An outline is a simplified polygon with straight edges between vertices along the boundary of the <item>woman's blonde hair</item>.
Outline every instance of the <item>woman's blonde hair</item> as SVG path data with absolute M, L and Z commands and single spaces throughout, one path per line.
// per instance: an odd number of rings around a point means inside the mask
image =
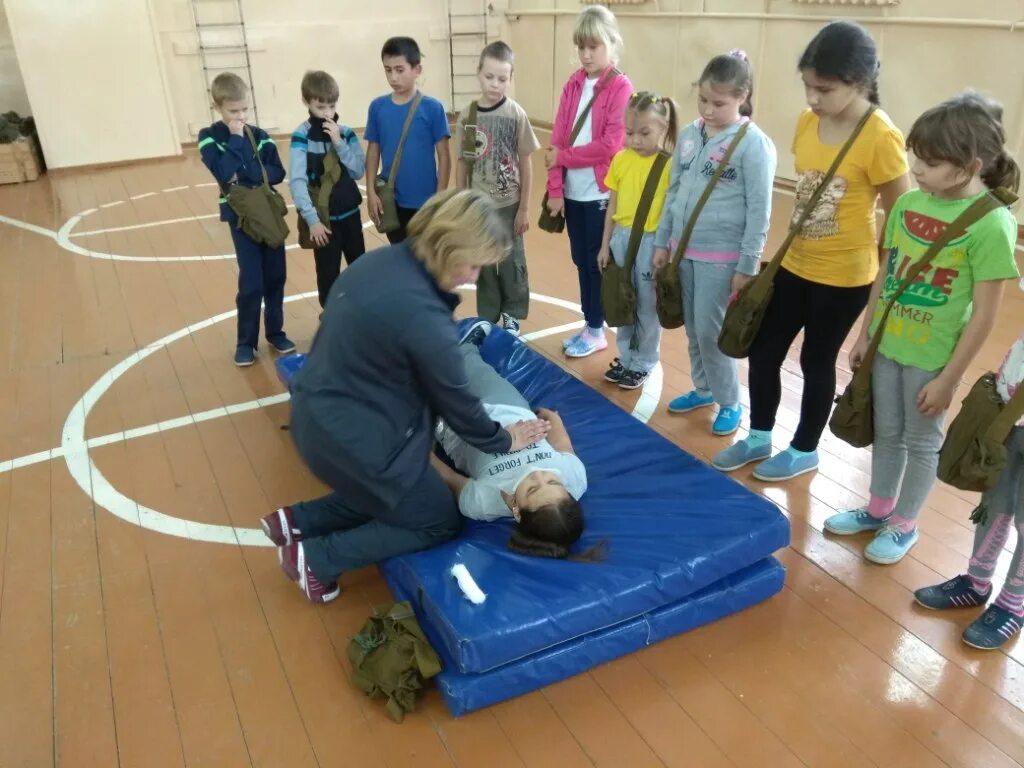
M 431 197 L 413 217 L 407 227 L 408 238 L 416 256 L 439 282 L 444 282 L 461 266 L 483 266 L 497 264 L 505 258 L 512 245 L 511 238 L 498 213 L 494 204 L 487 195 L 477 190 L 452 188 Z
M 577 18 L 574 28 L 573 37 L 574 44 L 578 47 L 586 44 L 603 43 L 606 47 L 613 63 L 617 63 L 623 45 L 623 41 L 616 18 L 608 8 L 600 5 L 596 5 L 585 8 Z

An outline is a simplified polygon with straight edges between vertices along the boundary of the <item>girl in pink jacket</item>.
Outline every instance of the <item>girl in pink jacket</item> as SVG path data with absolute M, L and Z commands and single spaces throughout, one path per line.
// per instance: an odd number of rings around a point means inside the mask
M 613 14 L 601 5 L 585 8 L 577 20 L 573 33 L 582 67 L 570 76 L 563 90 L 552 130 L 551 145 L 546 154 L 548 207 L 553 215 L 564 214 L 570 242 L 571 255 L 578 272 L 581 303 L 586 325 L 580 332 L 563 342 L 565 353 L 571 357 L 585 357 L 608 347 L 603 330 L 604 319 L 601 303 L 601 273 L 596 260 L 602 240 L 608 193 L 604 180 L 613 156 L 624 147 L 624 112 L 633 88 L 628 78 L 614 67 L 623 41 Z M 570 141 L 573 129 L 591 101 L 593 102 L 574 141 Z

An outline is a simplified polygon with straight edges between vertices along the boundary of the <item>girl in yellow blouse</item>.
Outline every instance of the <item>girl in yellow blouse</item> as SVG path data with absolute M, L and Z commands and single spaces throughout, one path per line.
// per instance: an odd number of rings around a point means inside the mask
M 727 472 L 766 458 L 752 474 L 762 481 L 781 481 L 818 469 L 817 445 L 829 417 L 836 390 L 835 367 L 841 345 L 865 307 L 880 259 L 875 214 L 879 196 L 886 215 L 897 198 L 910 187 L 904 137 L 879 105 L 877 46 L 865 29 L 851 22 L 840 21 L 827 24 L 808 45 L 799 62 L 808 108 L 799 118 L 792 147 L 798 175 L 794 219 L 799 215 L 866 111 L 874 110 L 784 258 L 774 284 L 774 294 L 749 357 L 751 424 L 749 436 L 713 457 L 713 466 Z M 804 332 L 800 361 L 804 382 L 799 423 L 789 448 L 771 457 L 772 431 L 781 397 L 781 366 L 795 338 Z

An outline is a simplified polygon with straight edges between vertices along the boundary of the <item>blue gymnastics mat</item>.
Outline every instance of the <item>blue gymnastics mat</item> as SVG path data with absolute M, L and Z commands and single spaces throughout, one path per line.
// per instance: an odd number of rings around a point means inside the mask
M 442 696 L 452 715 L 457 716 L 507 700 L 585 671 L 597 665 L 745 609 L 765 600 L 781 591 L 786 571 L 772 556 L 720 580 L 688 597 L 633 619 L 559 644 L 551 648 L 483 673 L 460 673 L 433 631 L 433 625 L 424 622 L 423 627 L 430 641 L 439 651 L 444 669 L 435 679 Z M 415 596 L 404 592 L 400 586 L 392 585 L 396 600 L 415 600 Z M 501 595 L 491 595 L 487 601 L 503 599 Z
M 435 548 L 394 558 L 380 565 L 392 590 L 410 597 L 425 628 L 450 661 L 449 672 L 482 673 L 599 630 L 609 628 L 677 602 L 764 559 L 789 543 L 789 524 L 778 508 L 685 452 L 538 353 L 501 330 L 490 333 L 482 348 L 483 357 L 519 388 L 533 405 L 550 407 L 562 415 L 576 452 L 588 469 L 589 488 L 582 500 L 586 524 L 579 548 L 607 541 L 608 559 L 598 564 L 519 556 L 505 548 L 512 522 L 483 523 L 469 520 L 457 539 Z M 479 606 L 468 602 L 449 573 L 456 563 L 464 564 L 489 599 Z

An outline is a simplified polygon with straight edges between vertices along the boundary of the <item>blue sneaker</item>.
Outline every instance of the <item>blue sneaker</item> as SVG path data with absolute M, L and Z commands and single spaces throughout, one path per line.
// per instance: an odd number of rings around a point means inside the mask
M 567 338 L 562 340 L 562 346 L 563 350 L 567 350 L 571 346 L 577 342 L 582 334 L 586 328 L 584 325 L 584 329 L 571 336 Z
M 973 587 L 970 579 L 965 575 L 960 575 L 941 584 L 927 587 L 916 590 L 914 594 L 915 600 L 919 605 L 932 610 L 940 610 L 981 606 L 986 603 L 992 592 L 991 584 L 986 593 L 980 594 Z
M 594 336 L 588 332 L 580 333 L 578 338 L 563 351 L 565 355 L 572 358 L 582 358 L 604 350 L 608 347 L 608 342 L 605 336 Z
M 286 335 L 283 334 L 267 341 L 278 354 L 290 354 L 296 350 L 296 346 Z
M 255 348 L 245 345 L 240 345 L 236 347 L 234 359 L 235 365 L 238 367 L 247 367 L 253 365 L 255 361 Z
M 712 433 L 717 436 L 724 436 L 733 434 L 738 428 L 740 424 L 742 413 L 742 407 L 738 406 L 735 408 L 728 408 L 724 407 L 720 409 L 712 426 Z
M 787 449 L 775 455 L 757 467 L 753 474 L 754 478 L 767 482 L 778 482 L 788 480 L 817 469 L 819 464 L 818 455 L 816 451 L 799 456 Z
M 677 397 L 670 402 L 667 409 L 671 413 L 685 413 L 703 407 L 709 406 L 714 404 L 714 399 L 712 395 L 702 396 L 695 389 L 687 394 Z
M 864 556 L 870 561 L 880 564 L 893 564 L 900 561 L 918 541 L 919 534 L 916 528 L 907 534 L 893 527 L 886 525 L 878 531 L 872 541 L 865 547 Z
M 771 453 L 771 443 L 762 441 L 752 442 L 748 437 L 725 449 L 712 458 L 712 467 L 724 472 L 730 472 L 752 462 L 767 459 Z
M 990 605 L 983 614 L 964 630 L 962 637 L 963 642 L 972 647 L 983 650 L 991 650 L 999 648 L 1021 631 L 1024 618 L 1012 613 L 997 605 Z
M 886 525 L 888 518 L 880 519 L 873 517 L 865 509 L 857 509 L 834 514 L 828 517 L 824 524 L 825 531 L 839 535 L 852 535 L 867 531 L 878 531 Z

